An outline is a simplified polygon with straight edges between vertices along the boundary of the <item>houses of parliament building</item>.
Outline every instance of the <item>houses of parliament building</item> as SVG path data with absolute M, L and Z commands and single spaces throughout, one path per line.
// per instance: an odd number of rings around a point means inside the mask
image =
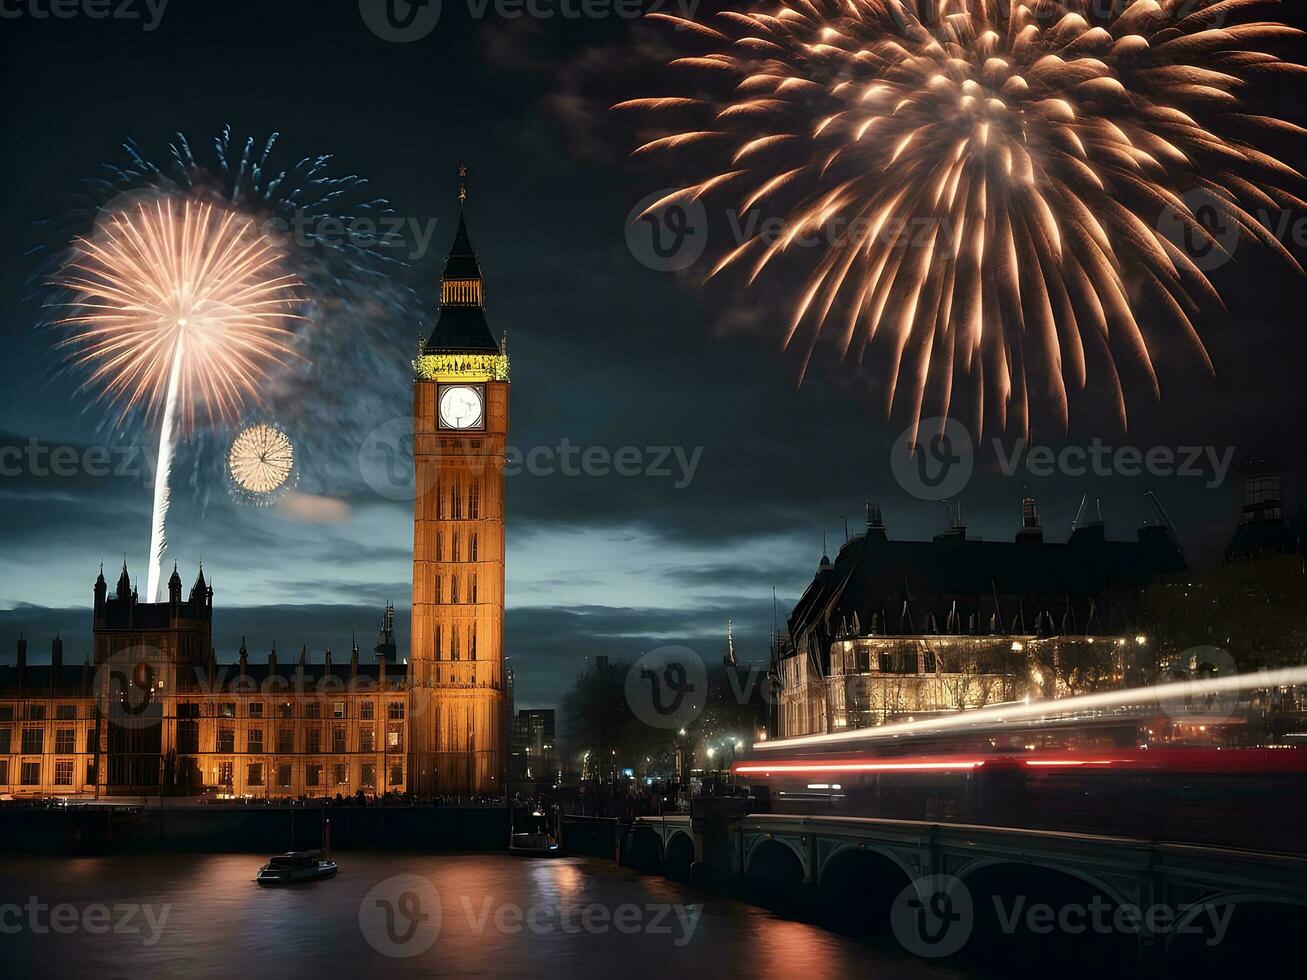
M 201 569 L 187 595 L 175 567 L 165 601 L 141 600 L 124 565 L 112 593 L 101 569 L 94 586 L 92 654 L 80 664 L 65 664 L 61 638 L 54 638 L 49 665 L 28 664 L 26 639 L 18 639 L 15 664 L 0 666 L 0 796 L 102 796 L 208 792 L 235 798 L 304 797 L 411 792 L 421 797 L 502 795 L 508 742 L 502 645 L 505 559 L 503 466 L 507 442 L 509 390 L 507 354 L 486 323 L 482 276 L 460 207 L 459 225 L 442 273 L 438 319 L 413 364 L 414 543 L 411 649 L 402 661 L 395 646 L 392 607 L 386 607 L 377 644 L 364 656 L 352 640 L 348 655 L 250 654 L 243 639 L 236 662 L 219 662 L 212 643 L 213 593 Z

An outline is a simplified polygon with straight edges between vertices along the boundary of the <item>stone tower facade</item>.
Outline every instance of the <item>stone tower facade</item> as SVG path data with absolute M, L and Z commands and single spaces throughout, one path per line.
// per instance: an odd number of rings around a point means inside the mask
M 506 759 L 503 637 L 505 553 L 503 473 L 509 422 L 508 355 L 486 324 L 482 275 L 461 211 L 457 232 L 442 273 L 439 320 L 414 364 L 413 447 L 415 466 L 414 548 L 411 653 L 410 789 L 420 795 L 501 795 L 504 789 Z

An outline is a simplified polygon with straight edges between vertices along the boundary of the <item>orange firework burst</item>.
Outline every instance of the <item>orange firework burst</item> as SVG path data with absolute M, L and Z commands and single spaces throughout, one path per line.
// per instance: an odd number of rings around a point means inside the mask
M 713 52 L 671 62 L 700 74 L 693 95 L 633 100 L 614 107 L 689 114 L 678 129 L 644 144 L 635 153 L 691 147 L 719 154 L 722 162 L 706 179 L 678 187 L 648 211 L 736 189 L 741 212 L 763 205 L 786 217 L 783 232 L 749 234 L 718 261 L 708 276 L 741 265 L 752 282 L 784 254 L 810 256 L 784 342 L 808 330 L 805 370 L 819 335 L 833 332 L 845 356 L 874 359 L 888 377 L 886 411 L 899 402 L 918 420 L 927 397 L 945 413 L 965 389 L 981 427 L 989 403 L 1003 425 L 1029 425 L 1032 403 L 1048 405 L 1062 429 L 1068 424 L 1068 392 L 1088 386 L 1091 365 L 1106 365 L 1093 383 L 1108 392 L 1124 427 L 1127 407 L 1119 366 L 1137 362 L 1159 398 L 1153 346 L 1164 336 L 1184 337 L 1212 367 L 1194 323 L 1201 303 L 1220 300 L 1188 241 L 1206 250 L 1229 249 L 1198 216 L 1205 207 L 1239 235 L 1257 238 L 1297 266 L 1265 224 L 1269 211 L 1307 206 L 1293 191 L 1302 175 L 1254 143 L 1265 136 L 1300 138 L 1307 130 L 1244 107 L 1254 85 L 1302 75 L 1306 69 L 1265 50 L 1302 32 L 1248 15 L 1276 0 L 792 0 L 772 11 L 722 12 L 720 29 L 657 14 L 712 44 Z
M 63 305 L 71 311 L 54 323 L 71 331 L 60 344 L 71 352 L 73 362 L 89 369 L 87 383 L 123 415 L 141 407 L 153 417 L 174 400 L 186 425 L 193 425 L 196 407 L 203 407 L 209 419 L 232 419 L 247 400 L 255 400 L 268 372 L 292 356 L 294 335 L 287 327 L 297 300 L 298 279 L 282 272 L 281 255 L 248 217 L 189 197 L 164 196 L 105 217 L 96 235 L 75 241 L 70 256 L 53 282 L 72 297 Z
M 73 362 L 90 368 L 88 383 L 124 416 L 140 406 L 151 416 L 161 413 L 158 459 L 155 475 L 147 601 L 155 601 L 159 591 L 170 495 L 170 470 L 179 421 L 192 426 L 197 403 L 204 406 L 209 418 L 233 418 L 245 400 L 256 400 L 269 371 L 292 355 L 287 319 L 292 318 L 298 280 L 282 273 L 279 254 L 248 217 L 192 198 L 165 195 L 106 217 L 95 236 L 78 240 L 53 284 L 68 291 L 70 314 L 54 322 L 72 331 L 60 344 L 71 351 Z

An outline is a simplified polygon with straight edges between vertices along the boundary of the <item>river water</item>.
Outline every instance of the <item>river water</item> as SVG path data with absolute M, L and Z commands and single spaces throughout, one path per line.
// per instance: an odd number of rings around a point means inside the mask
M 481 854 L 339 853 L 340 873 L 333 879 L 276 889 L 260 888 L 251 881 L 261 859 L 253 855 L 139 856 L 66 859 L 0 857 L 0 959 L 6 976 L 115 977 L 323 977 L 504 975 L 584 978 L 588 976 L 683 977 L 955 977 L 961 974 L 885 947 L 868 945 L 734 901 L 700 894 L 657 877 L 642 876 L 597 859 L 569 857 L 540 860 Z

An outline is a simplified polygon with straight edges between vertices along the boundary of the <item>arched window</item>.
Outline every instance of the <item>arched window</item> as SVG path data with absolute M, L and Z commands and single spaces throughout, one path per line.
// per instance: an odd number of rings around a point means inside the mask
M 459 601 L 458 579 L 456 575 L 451 575 L 450 584 L 450 602 L 456 605 Z
M 479 518 L 479 509 L 480 487 L 479 480 L 472 480 L 469 487 L 468 506 L 468 518 L 474 520 Z
M 468 640 L 469 660 L 476 661 L 476 635 L 475 626 L 469 626 L 468 633 Z
M 475 563 L 478 559 L 478 535 L 474 532 L 469 535 L 469 549 L 468 560 Z
M 442 659 L 441 626 L 437 623 L 434 627 L 434 634 L 433 638 L 434 644 L 434 659 L 438 660 Z
M 471 573 L 469 579 L 469 602 L 473 603 L 477 603 L 477 578 L 475 573 Z

